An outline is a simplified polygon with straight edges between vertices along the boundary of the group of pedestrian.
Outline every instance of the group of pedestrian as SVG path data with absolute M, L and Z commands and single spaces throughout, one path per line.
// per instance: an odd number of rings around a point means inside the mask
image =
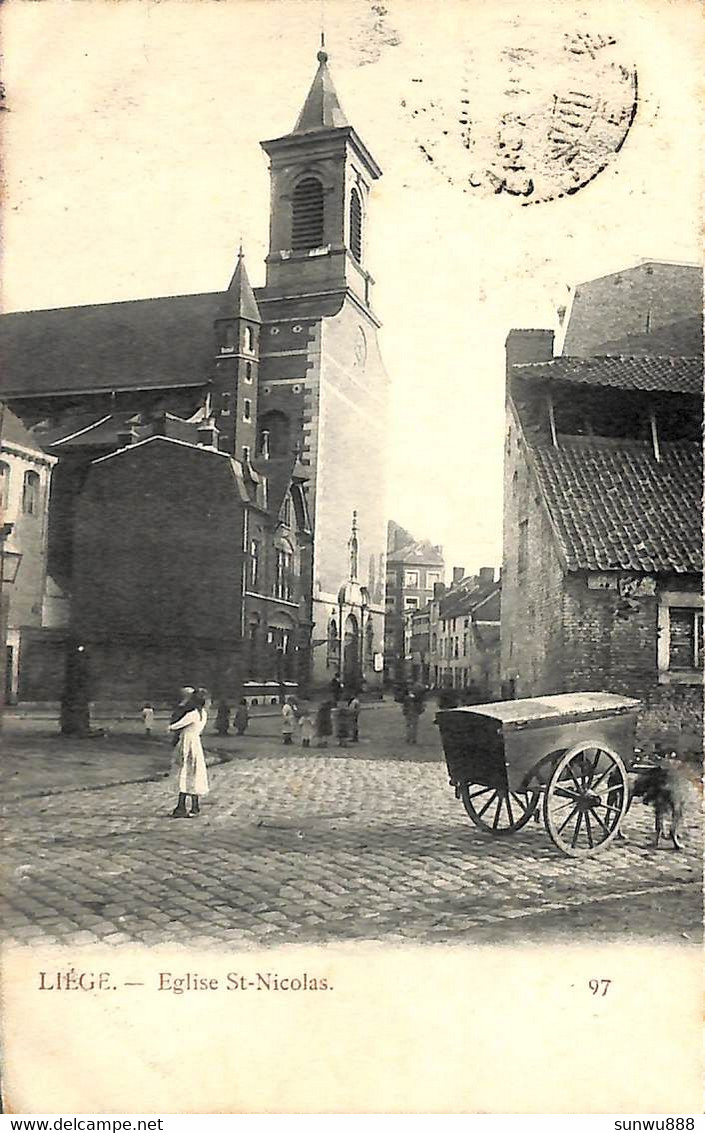
M 227 735 L 231 724 L 230 707 L 226 700 L 221 699 L 218 703 L 215 726 L 216 733 L 220 735 Z M 238 735 L 243 735 L 247 729 L 249 722 L 249 710 L 246 698 L 241 698 L 233 716 L 232 722 Z
M 295 697 L 289 697 L 282 706 L 281 719 L 282 741 L 284 745 L 291 745 L 298 730 L 302 747 L 309 747 L 315 738 L 319 747 L 327 747 L 329 740 L 334 736 L 340 746 L 346 746 L 349 739 L 355 743 L 359 742 L 359 720 L 361 705 L 358 695 L 354 694 L 347 698 L 347 704 L 340 703 L 340 694 L 337 700 L 332 697 L 325 698 L 314 712 L 306 701 L 299 702 Z

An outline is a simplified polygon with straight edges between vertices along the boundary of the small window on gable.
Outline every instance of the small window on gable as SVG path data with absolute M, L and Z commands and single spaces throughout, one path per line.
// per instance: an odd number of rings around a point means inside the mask
M 250 458 L 250 446 L 246 445 L 242 447 L 242 458 L 244 462 L 249 462 Z
M 353 256 L 358 263 L 362 261 L 362 209 L 359 194 L 357 188 L 352 188 L 350 196 L 349 223 L 350 223 L 350 246 Z
M 22 509 L 25 514 L 34 515 L 38 513 L 39 507 L 39 498 L 40 476 L 35 472 L 30 470 L 25 473 L 23 486 Z
M 292 204 L 292 251 L 305 251 L 320 247 L 324 244 L 324 203 L 323 186 L 317 178 L 307 177 L 300 181 L 294 190 Z

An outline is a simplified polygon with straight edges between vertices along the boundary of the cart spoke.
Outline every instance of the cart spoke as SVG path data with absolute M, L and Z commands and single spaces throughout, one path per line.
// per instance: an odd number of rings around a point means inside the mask
M 499 820 L 502 808 L 502 804 L 504 800 L 504 796 L 498 792 L 498 803 L 492 826 L 496 830 L 499 823 Z
M 572 848 L 576 848 L 579 833 L 582 822 L 583 816 L 583 812 L 579 812 L 578 818 L 574 832 L 571 844 Z
M 510 823 L 514 826 L 514 817 L 511 806 L 510 797 L 508 793 L 505 797 L 506 805 Z
M 573 817 L 578 811 L 578 807 L 575 807 L 568 816 L 562 824 L 558 829 L 557 833 L 560 835 Z
M 585 826 L 590 849 L 592 849 L 594 845 L 591 828 L 590 821 L 590 813 L 586 811 L 584 816 L 585 822 Z
M 489 790 L 490 792 L 494 791 L 494 788 L 483 787 L 478 790 L 472 793 L 468 793 L 468 797 L 471 799 L 475 798 L 481 795 L 486 794 Z
M 619 814 L 621 813 L 622 808 L 621 806 L 617 807 L 600 801 L 599 805 L 601 808 Z
M 612 830 L 608 827 L 599 814 L 596 809 L 593 809 L 592 814 L 597 821 L 605 832 L 606 836 L 612 833 Z
M 482 817 L 492 804 L 495 798 L 496 798 L 497 792 L 493 792 L 488 800 L 480 811 L 478 811 L 478 816 Z

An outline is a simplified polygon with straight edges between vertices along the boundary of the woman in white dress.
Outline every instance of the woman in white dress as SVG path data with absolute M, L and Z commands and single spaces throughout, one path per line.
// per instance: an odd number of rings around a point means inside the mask
M 177 805 L 172 813 L 172 817 L 182 818 L 195 817 L 200 814 L 199 797 L 207 794 L 209 790 L 206 764 L 200 737 L 206 725 L 207 715 L 205 708 L 206 698 L 199 689 L 184 706 L 184 714 L 169 726 L 169 731 L 180 731 L 179 751 L 182 761 L 179 780 L 179 796 Z M 192 796 L 190 813 L 186 809 L 186 800 L 188 795 Z

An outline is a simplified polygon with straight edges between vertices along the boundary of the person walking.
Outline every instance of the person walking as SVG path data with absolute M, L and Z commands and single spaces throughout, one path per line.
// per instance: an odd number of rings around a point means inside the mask
M 237 706 L 234 717 L 234 725 L 238 735 L 243 735 L 247 729 L 249 722 L 249 712 L 246 699 L 242 698 Z
M 342 747 L 347 746 L 347 741 L 349 736 L 350 724 L 350 714 L 347 706 L 339 704 L 335 708 L 333 712 L 335 731 L 336 737 L 338 741 L 338 746 Z
M 288 745 L 292 743 L 294 729 L 296 722 L 296 716 L 293 703 L 291 698 L 287 698 L 282 707 L 282 738 L 283 744 Z
M 222 735 L 227 735 L 229 731 L 230 721 L 230 710 L 229 706 L 225 700 L 220 700 L 217 709 L 215 727 L 217 734 Z
M 417 744 L 418 721 L 420 716 L 424 709 L 424 705 L 422 700 L 418 695 L 410 691 L 405 695 L 402 705 L 402 711 L 404 716 L 406 727 L 406 744 Z
M 142 713 L 145 735 L 149 738 L 151 737 L 154 721 L 155 711 L 153 705 L 150 703 L 146 703 L 142 709 Z
M 329 688 L 333 705 L 337 707 L 343 688 L 340 678 L 340 674 L 336 671 L 330 683 Z
M 359 720 L 361 704 L 357 694 L 353 694 L 348 701 L 348 708 L 351 736 L 351 741 L 355 743 L 359 742 Z
M 169 725 L 169 730 L 176 733 L 181 759 L 181 768 L 179 778 L 179 795 L 177 804 L 170 816 L 177 818 L 193 818 L 200 815 L 199 798 L 209 793 L 209 787 L 206 763 L 201 741 L 201 735 L 207 723 L 207 713 L 205 709 L 206 695 L 200 690 L 193 693 L 180 718 Z M 187 797 L 191 798 L 190 811 L 186 810 Z
M 318 709 L 316 717 L 316 731 L 319 747 L 326 747 L 328 743 L 328 739 L 332 734 L 332 702 L 326 698 L 321 704 Z

